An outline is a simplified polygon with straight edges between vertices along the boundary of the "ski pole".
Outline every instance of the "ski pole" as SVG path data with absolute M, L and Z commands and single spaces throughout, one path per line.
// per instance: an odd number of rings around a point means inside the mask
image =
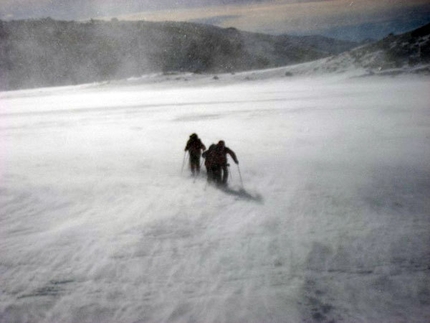
M 244 188 L 244 187 L 241 173 L 239 165 L 237 164 L 239 174 L 242 187 L 243 190 Z

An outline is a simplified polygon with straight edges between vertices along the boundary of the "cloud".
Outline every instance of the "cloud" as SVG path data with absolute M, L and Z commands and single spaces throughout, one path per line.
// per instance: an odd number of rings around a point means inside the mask
M 114 0 L 0 0 L 0 15 L 13 14 L 23 19 L 30 18 L 51 17 L 57 19 L 75 19 L 79 20 L 104 16 L 118 16 L 134 14 L 141 12 L 168 11 L 202 9 L 212 10 L 212 8 L 228 8 L 232 6 L 236 6 L 241 8 L 246 11 L 246 7 L 263 6 L 270 6 L 274 8 L 280 5 L 300 5 L 312 3 L 346 2 L 343 0 L 175 0 L 120 0 L 122 1 Z
M 122 1 L 114 0 L 0 0 L 0 16 L 5 16 L 9 14 L 13 14 L 23 19 L 30 18 L 50 17 L 58 19 L 84 19 L 92 17 L 109 15 L 112 16 L 118 15 L 131 14 L 144 11 L 173 10 L 188 8 L 199 8 L 237 4 L 245 5 L 254 3 L 273 2 L 277 0 L 174 0 L 120 0 Z
M 216 25 L 222 27 L 233 27 L 246 31 L 279 34 L 311 34 L 332 33 L 339 34 L 343 27 L 349 30 L 362 27 L 369 32 L 378 32 L 378 23 L 388 28 L 387 21 L 391 21 L 395 24 L 413 25 L 414 19 L 421 22 L 425 20 L 422 13 L 430 13 L 430 0 L 277 0 L 147 0 L 0 0 L 0 19 L 7 19 L 13 16 L 14 19 L 50 17 L 55 19 L 72 20 L 87 20 L 91 18 L 99 19 L 116 17 L 122 20 L 177 21 L 201 22 Z M 407 17 L 408 22 L 402 22 L 402 16 Z
M 276 3 L 248 6 L 244 9 L 239 7 L 229 10 L 227 15 L 218 14 L 218 26 L 225 27 L 235 27 L 241 30 L 277 34 L 318 34 L 351 40 L 361 40 L 367 38 L 379 39 L 391 32 L 398 33 L 407 31 L 421 26 L 430 22 L 430 1 L 418 0 L 411 0 L 407 2 L 399 0 L 383 1 L 360 0 L 352 1 L 335 0 L 331 1 L 310 1 L 293 3 L 281 0 Z

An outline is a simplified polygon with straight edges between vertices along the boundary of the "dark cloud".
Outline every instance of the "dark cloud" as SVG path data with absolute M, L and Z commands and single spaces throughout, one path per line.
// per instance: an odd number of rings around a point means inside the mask
M 20 0 L 16 1 L 8 0 L 3 0 L 0 3 L 0 17 L 12 16 L 16 19 L 36 18 L 47 17 L 58 19 L 74 20 L 85 19 L 104 15 L 109 16 L 121 15 L 144 11 L 162 10 L 167 9 L 171 10 L 187 8 L 237 4 L 246 4 L 270 2 L 274 2 L 276 0 L 178 0 L 174 1 L 170 0 L 125 0 L 121 1 L 115 0 L 66 0 L 46 1 L 42 0 L 36 1 Z
M 0 5 L 0 19 L 10 15 L 17 19 L 35 18 L 50 17 L 56 19 L 74 20 L 87 19 L 100 16 L 115 16 L 129 14 L 144 11 L 163 10 L 167 9 L 171 10 L 189 8 L 199 8 L 211 6 L 230 5 L 239 5 L 269 3 L 274 3 L 278 1 L 274 0 L 175 0 L 124 0 L 120 1 L 116 0 L 38 0 L 1 0 Z M 291 0 L 290 3 L 301 3 L 330 1 L 332 0 Z
M 0 19 L 21 19 L 49 17 L 60 20 L 87 20 L 92 18 L 111 17 L 118 17 L 122 19 L 175 20 L 196 22 L 226 27 L 235 27 L 242 30 L 257 32 L 279 34 L 287 33 L 292 34 L 319 34 L 349 40 L 361 40 L 367 38 L 373 38 L 378 39 L 390 33 L 401 33 L 421 26 L 430 22 L 430 0 L 412 0 L 408 1 L 394 0 L 386 1 L 373 0 L 287 0 L 283 1 L 271 0 L 135 0 L 0 0 Z M 188 8 L 197 8 L 201 10 L 194 10 L 192 15 L 182 14 L 187 10 L 182 10 L 180 14 L 173 16 L 177 9 L 186 9 Z M 247 11 L 251 4 L 260 5 L 258 15 L 255 9 Z M 225 8 L 229 5 L 237 5 L 228 9 L 216 10 L 217 7 Z M 291 8 L 284 3 L 296 3 Z M 206 9 L 209 5 L 213 10 Z

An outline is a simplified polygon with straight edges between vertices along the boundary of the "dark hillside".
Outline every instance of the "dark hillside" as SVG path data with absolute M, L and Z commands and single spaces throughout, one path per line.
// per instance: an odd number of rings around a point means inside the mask
M 353 69 L 362 71 L 367 75 L 393 75 L 409 73 L 420 74 L 430 74 L 430 23 L 413 31 L 398 35 L 390 35 L 382 40 L 355 48 L 351 50 L 325 59 L 311 67 L 315 73 L 341 73 Z M 295 70 L 296 74 L 310 72 L 305 69 L 301 71 Z
M 329 39 L 320 37 L 317 42 L 307 38 L 246 33 L 232 28 L 223 29 L 211 26 L 187 23 L 158 23 L 150 22 L 92 21 L 85 23 L 57 21 L 48 18 L 39 20 L 0 22 L 0 89 L 5 90 L 49 86 L 67 85 L 134 77 L 153 72 L 183 71 L 201 73 L 243 71 L 289 65 L 316 59 L 337 53 L 339 49 L 347 50 L 358 44 Z
M 410 32 L 399 35 L 391 35 L 375 43 L 350 51 L 355 55 L 356 61 L 366 68 L 373 69 L 384 70 L 398 68 L 409 68 L 430 63 L 430 24 Z

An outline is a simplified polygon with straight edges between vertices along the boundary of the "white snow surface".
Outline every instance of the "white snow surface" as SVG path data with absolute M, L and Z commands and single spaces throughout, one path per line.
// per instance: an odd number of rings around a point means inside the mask
M 0 322 L 211 322 L 215 323 L 308 322 L 430 322 L 430 105 L 429 78 L 411 77 L 383 78 L 379 77 L 349 78 L 345 75 L 326 77 L 270 77 L 266 70 L 260 80 L 259 73 L 222 75 L 216 78 L 195 75 L 159 76 L 114 83 L 0 93 Z M 184 148 L 189 136 L 195 131 L 207 146 L 222 139 L 238 155 L 239 167 L 231 161 L 229 190 L 223 191 L 206 183 L 204 167 L 199 178 L 193 180 L 185 160 Z

